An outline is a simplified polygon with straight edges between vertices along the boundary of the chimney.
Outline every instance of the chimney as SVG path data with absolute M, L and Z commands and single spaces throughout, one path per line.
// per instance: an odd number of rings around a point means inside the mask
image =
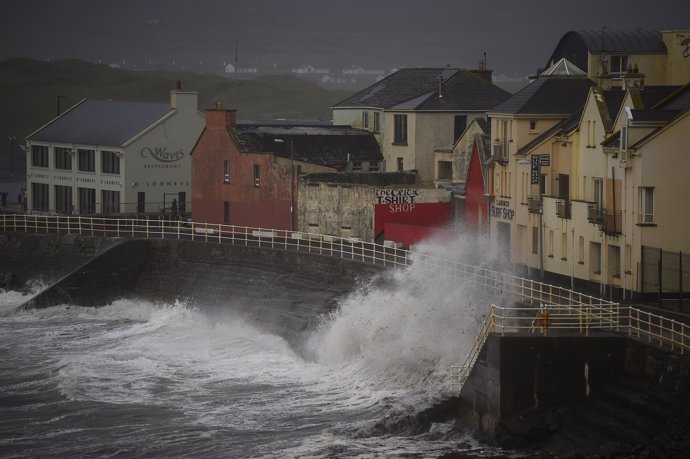
M 236 122 L 237 112 L 235 109 L 222 109 L 222 102 L 216 101 L 213 108 L 206 110 L 206 129 L 226 129 L 230 127 L 235 126 Z
M 170 103 L 171 109 L 182 111 L 198 111 L 198 93 L 194 91 L 181 91 L 181 81 L 176 81 L 176 88 L 170 91 Z

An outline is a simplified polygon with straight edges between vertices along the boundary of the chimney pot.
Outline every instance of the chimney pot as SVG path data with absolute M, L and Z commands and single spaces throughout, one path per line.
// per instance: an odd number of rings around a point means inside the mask
M 181 90 L 182 86 L 182 84 L 181 80 L 177 80 L 176 83 L 176 89 Z

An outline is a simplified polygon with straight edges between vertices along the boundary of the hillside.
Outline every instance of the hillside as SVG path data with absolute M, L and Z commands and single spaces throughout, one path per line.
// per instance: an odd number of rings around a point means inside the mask
M 183 89 L 199 91 L 199 108 L 203 110 L 212 106 L 215 101 L 221 101 L 224 107 L 238 108 L 238 119 L 320 119 L 329 120 L 331 116 L 330 106 L 349 96 L 351 92 L 326 90 L 315 84 L 286 75 L 265 76 L 251 80 L 235 80 L 221 76 L 169 71 L 135 71 L 123 70 L 76 60 L 67 60 L 55 62 L 42 62 L 26 59 L 12 59 L 0 63 L 0 140 L 0 176 L 9 169 L 10 136 L 17 137 L 16 145 L 22 145 L 27 135 L 50 120 L 56 115 L 58 107 L 63 111 L 84 98 L 159 101 L 169 101 L 169 91 L 175 87 L 176 81 L 181 80 Z M 17 165 L 25 161 L 20 149 L 15 147 Z

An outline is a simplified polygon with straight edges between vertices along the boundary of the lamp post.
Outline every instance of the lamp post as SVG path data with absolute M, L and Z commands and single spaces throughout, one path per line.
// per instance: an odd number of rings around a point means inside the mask
M 290 179 L 291 177 L 290 186 L 290 227 L 291 231 L 295 231 L 294 224 L 294 209 L 295 205 L 294 200 L 294 144 L 293 140 L 288 140 L 290 147 L 290 172 L 291 170 Z M 285 140 L 279 138 L 275 138 L 273 142 L 280 143 L 285 143 Z
M 15 165 L 15 160 L 14 147 L 16 139 L 16 137 L 14 136 L 9 136 L 8 139 L 10 143 L 10 160 L 11 164 L 12 180 L 16 180 Z

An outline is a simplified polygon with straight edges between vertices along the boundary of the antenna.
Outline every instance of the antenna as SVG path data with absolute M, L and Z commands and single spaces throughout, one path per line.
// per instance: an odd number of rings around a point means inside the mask
M 238 42 L 236 39 L 235 46 L 235 56 L 233 70 L 234 74 L 233 83 L 233 108 L 237 109 L 237 83 L 237 73 L 238 51 Z

